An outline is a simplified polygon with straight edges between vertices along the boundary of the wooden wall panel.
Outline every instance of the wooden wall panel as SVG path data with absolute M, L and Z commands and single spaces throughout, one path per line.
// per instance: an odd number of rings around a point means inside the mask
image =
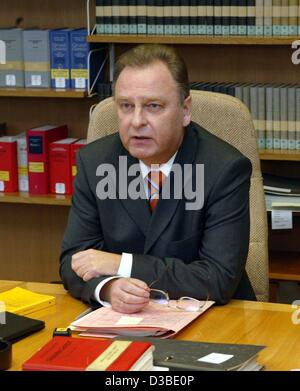
M 43 124 L 67 124 L 69 128 L 69 132 L 70 136 L 79 137 L 86 137 L 89 118 L 89 113 L 90 107 L 98 101 L 94 98 L 78 99 L 65 99 L 61 98 L 57 99 L 47 98 L 10 98 L 0 97 L 0 119 L 7 123 L 8 134 L 15 134 L 23 131 L 31 127 L 36 127 Z
M 0 279 L 22 280 L 47 282 L 54 281 L 59 279 L 59 261 L 60 247 L 67 221 L 69 207 L 63 206 L 50 206 L 7 204 L 0 204 Z
M 300 179 L 300 163 L 298 160 L 297 162 L 293 161 L 279 161 L 275 160 L 277 161 L 261 161 L 261 168 L 262 172 L 273 175 L 286 176 L 286 177 Z
M 190 81 L 212 81 L 239 82 L 274 83 L 299 83 L 300 71 L 300 65 L 294 65 L 291 60 L 292 53 L 293 51 L 290 46 L 231 45 L 175 45 L 187 64 L 189 71 Z M 115 44 L 117 57 L 122 53 L 135 45 Z
M 30 27 L 47 28 L 69 27 L 72 28 L 86 27 L 86 0 L 53 0 L 49 1 L 41 0 L 1 0 L 0 11 L 0 27 L 11 27 L 15 25 L 15 22 L 18 17 L 24 18 L 20 27 L 26 28 Z M 95 8 L 91 6 L 92 16 L 92 20 L 95 21 Z M 95 4 L 94 0 L 91 0 L 91 4 Z

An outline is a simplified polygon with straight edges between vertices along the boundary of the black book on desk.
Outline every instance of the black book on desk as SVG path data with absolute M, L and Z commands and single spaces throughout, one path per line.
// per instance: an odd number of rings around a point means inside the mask
M 154 366 L 167 367 L 172 371 L 188 370 L 199 371 L 248 371 L 261 370 L 262 366 L 256 361 L 258 353 L 266 347 L 259 345 L 237 344 L 230 344 L 172 340 L 168 339 L 148 338 L 138 338 L 118 337 L 115 339 L 130 340 L 137 340 L 150 341 L 155 347 L 154 354 Z
M 7 311 L 5 312 L 0 312 L 0 339 L 2 339 L 11 342 L 15 342 L 31 334 L 44 328 L 45 326 L 45 322 L 40 320 L 32 319 L 28 317 L 19 315 Z

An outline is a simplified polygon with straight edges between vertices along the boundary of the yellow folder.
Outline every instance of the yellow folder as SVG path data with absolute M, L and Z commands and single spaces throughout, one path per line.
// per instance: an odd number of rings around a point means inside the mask
M 35 311 L 41 309 L 54 305 L 57 299 L 53 296 L 36 293 L 19 287 L 17 287 L 0 293 L 0 298 L 1 308 L 6 310 L 6 311 L 22 315 L 26 315 Z

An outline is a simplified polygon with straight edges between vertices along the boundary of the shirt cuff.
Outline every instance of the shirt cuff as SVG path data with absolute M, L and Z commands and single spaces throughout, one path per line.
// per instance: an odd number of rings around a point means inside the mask
M 108 302 L 100 300 L 101 294 L 101 290 L 106 283 L 113 279 L 122 277 L 126 278 L 131 276 L 132 265 L 133 259 L 133 255 L 128 253 L 122 253 L 121 259 L 118 271 L 116 276 L 109 277 L 100 282 L 95 289 L 94 294 L 94 299 L 99 303 L 105 307 L 109 307 L 112 305 Z
M 131 277 L 132 265 L 133 259 L 133 255 L 128 253 L 122 253 L 121 259 L 117 275 L 126 278 Z
M 94 299 L 103 306 L 106 307 L 111 307 L 111 304 L 108 302 L 104 301 L 100 299 L 101 295 L 101 290 L 106 283 L 113 279 L 119 278 L 119 276 L 111 276 L 113 277 L 109 277 L 101 281 L 96 287 L 94 291 Z

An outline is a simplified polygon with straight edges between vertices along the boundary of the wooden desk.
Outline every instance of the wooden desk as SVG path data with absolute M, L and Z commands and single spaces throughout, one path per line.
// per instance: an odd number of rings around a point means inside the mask
M 259 362 L 265 366 L 267 370 L 285 370 L 300 368 L 299 348 L 300 344 L 300 324 L 296 325 L 292 323 L 291 317 L 294 310 L 290 305 L 232 300 L 227 306 L 216 306 L 210 309 L 179 334 L 176 339 L 200 341 L 231 343 L 260 344 L 268 346 L 259 354 Z M 32 318 L 43 319 L 46 323 L 46 328 L 20 341 L 13 345 L 13 363 L 12 370 L 20 370 L 22 363 L 51 338 L 54 327 L 65 327 L 81 312 L 88 306 L 74 299 L 65 291 L 61 285 L 40 283 L 30 283 L 0 280 L 0 292 L 18 286 L 41 293 L 54 295 L 58 298 L 56 305 L 30 314 Z

